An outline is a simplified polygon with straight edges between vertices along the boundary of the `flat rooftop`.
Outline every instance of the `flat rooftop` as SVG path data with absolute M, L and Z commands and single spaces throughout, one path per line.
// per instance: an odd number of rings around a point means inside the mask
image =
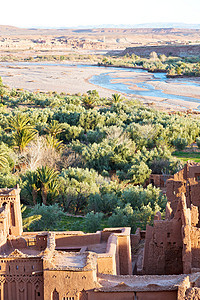
M 52 257 L 51 261 L 52 265 L 54 265 L 56 269 L 81 269 L 85 267 L 86 265 L 87 258 L 85 254 L 80 254 L 68 253 L 60 251 L 54 251 L 53 257 Z
M 177 290 L 179 285 L 185 280 L 188 275 L 184 274 L 178 275 L 144 275 L 140 276 L 132 275 L 126 275 L 122 276 L 114 275 L 99 274 L 98 281 L 102 287 L 96 290 L 97 291 L 107 292 L 114 291 L 160 291 L 173 290 Z

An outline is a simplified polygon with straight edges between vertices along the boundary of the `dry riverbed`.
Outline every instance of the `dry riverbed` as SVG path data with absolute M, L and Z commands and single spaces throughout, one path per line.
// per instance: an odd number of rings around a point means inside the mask
M 195 98 L 200 99 L 200 87 L 192 86 L 184 86 L 180 84 L 174 84 L 172 79 L 166 81 L 168 82 L 151 81 L 154 75 L 147 73 L 141 74 L 137 74 L 137 72 L 132 72 L 106 68 L 100 68 L 96 66 L 84 67 L 80 67 L 74 63 L 73 67 L 70 62 L 57 64 L 53 63 L 48 65 L 44 63 L 33 64 L 5 63 L 0 63 L 0 75 L 3 79 L 3 83 L 11 88 L 18 88 L 30 91 L 52 91 L 63 92 L 72 94 L 79 93 L 84 94 L 89 90 L 96 89 L 102 97 L 109 97 L 116 91 L 95 85 L 89 82 L 89 79 L 95 75 L 99 75 L 103 73 L 108 73 L 113 77 L 112 81 L 126 84 L 130 90 L 142 90 L 143 88 L 137 87 L 137 83 L 146 82 L 154 86 L 155 89 L 160 89 L 169 94 L 188 96 Z M 165 110 L 174 110 L 197 109 L 200 103 L 175 99 L 168 100 L 164 95 L 163 98 L 155 97 L 132 95 L 127 98 L 135 98 L 155 107 L 164 109 Z

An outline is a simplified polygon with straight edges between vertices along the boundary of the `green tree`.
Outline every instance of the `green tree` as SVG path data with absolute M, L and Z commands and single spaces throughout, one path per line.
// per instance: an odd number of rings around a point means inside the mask
M 22 176 L 22 180 L 23 179 L 25 183 L 23 187 L 31 197 L 34 205 L 36 205 L 37 201 L 38 193 L 39 189 L 38 174 L 36 171 L 27 171 L 26 174 Z
M 48 126 L 46 129 L 47 133 L 55 138 L 61 133 L 63 132 L 64 128 L 63 124 L 60 124 L 57 120 L 53 120 Z
M 96 232 L 98 230 L 102 230 L 102 224 L 101 226 L 103 215 L 103 213 L 94 213 L 92 210 L 89 214 L 88 212 L 87 215 L 85 217 L 85 228 L 86 232 Z
M 11 116 L 9 119 L 9 127 L 6 129 L 11 129 L 13 133 L 13 137 L 15 142 L 15 144 L 18 148 L 19 152 L 22 152 L 27 145 L 35 138 L 37 134 L 37 130 L 30 124 L 30 118 L 25 114 L 18 113 L 14 116 Z
M 27 217 L 38 215 L 42 217 L 36 222 L 32 223 L 29 227 L 31 231 L 49 231 L 60 230 L 61 225 L 61 221 L 65 216 L 65 215 L 60 207 L 56 204 L 48 206 L 42 205 L 37 204 L 34 208 L 33 207 Z
M 118 103 L 122 101 L 121 95 L 119 94 L 115 94 L 117 93 L 113 94 L 112 95 L 112 100 L 114 103 Z
M 143 184 L 149 177 L 151 173 L 151 171 L 147 164 L 145 162 L 141 161 L 142 162 L 138 162 L 138 164 L 136 164 L 132 165 L 128 172 L 128 176 L 131 180 L 132 183 L 136 185 L 137 184 Z
M 37 174 L 40 187 L 41 191 L 42 201 L 45 206 L 47 204 L 47 200 L 48 192 L 50 192 L 52 187 L 51 184 L 58 179 L 58 176 L 59 172 L 46 166 L 44 166 L 42 167 L 37 169 Z M 54 186 L 54 188 L 58 189 L 58 186 Z
M 26 210 L 27 207 L 22 204 L 21 206 L 22 218 L 23 224 L 23 228 L 24 230 L 28 230 L 28 231 L 30 230 L 30 226 L 35 222 L 39 221 L 40 220 L 42 216 L 40 215 L 33 215 L 28 217 L 24 217 L 23 215 Z
M 179 137 L 175 139 L 173 143 L 177 150 L 184 150 L 188 144 L 188 140 L 185 138 L 183 138 Z

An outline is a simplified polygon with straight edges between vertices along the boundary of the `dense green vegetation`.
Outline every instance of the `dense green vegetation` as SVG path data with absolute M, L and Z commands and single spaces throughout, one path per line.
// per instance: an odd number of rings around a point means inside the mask
M 37 215 L 43 216 L 37 221 L 26 228 L 31 230 L 46 229 L 63 229 L 93 231 L 108 226 L 131 226 L 133 233 L 138 226 L 145 228 L 146 224 L 152 222 L 154 214 L 158 211 L 164 212 L 166 199 L 160 190 L 146 183 L 151 173 L 162 174 L 173 174 L 182 167 L 182 162 L 172 155 L 175 148 L 183 148 L 195 141 L 200 135 L 200 121 L 198 115 L 186 115 L 182 113 L 171 115 L 148 108 L 137 101 L 124 99 L 114 93 L 113 98 L 101 98 L 95 90 L 83 95 L 74 95 L 58 94 L 54 92 L 44 93 L 40 92 L 32 93 L 26 91 L 6 89 L 1 82 L 0 125 L 0 187 L 11 187 L 19 182 L 21 189 L 21 199 L 24 204 L 30 207 L 26 216 Z M 85 218 L 77 218 L 72 215 L 83 215 Z M 66 213 L 72 214 L 71 218 Z
M 134 54 L 122 56 L 109 56 L 103 58 L 99 65 L 120 66 L 130 67 L 141 68 L 145 69 L 151 72 L 166 72 L 168 76 L 181 76 L 179 75 L 188 76 L 200 76 L 200 58 L 198 57 L 182 58 L 184 57 L 174 57 L 170 56 L 168 57 L 163 54 L 158 56 L 156 52 L 152 52 L 148 58 L 141 57 Z
M 180 151 L 176 151 L 171 154 L 173 155 L 179 159 L 184 162 L 187 162 L 189 160 L 196 161 L 194 162 L 200 163 L 200 153 L 198 152 L 186 152 Z

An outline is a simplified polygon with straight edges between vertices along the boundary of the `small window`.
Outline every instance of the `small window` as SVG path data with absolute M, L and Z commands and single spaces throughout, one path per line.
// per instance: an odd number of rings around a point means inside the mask
M 34 269 L 34 265 L 32 265 L 32 269 Z
M 40 296 L 40 292 L 38 292 L 37 295 Z
M 196 181 L 200 181 L 200 173 L 195 173 L 195 175 Z
M 18 264 L 16 267 L 16 270 L 20 269 L 19 268 Z

